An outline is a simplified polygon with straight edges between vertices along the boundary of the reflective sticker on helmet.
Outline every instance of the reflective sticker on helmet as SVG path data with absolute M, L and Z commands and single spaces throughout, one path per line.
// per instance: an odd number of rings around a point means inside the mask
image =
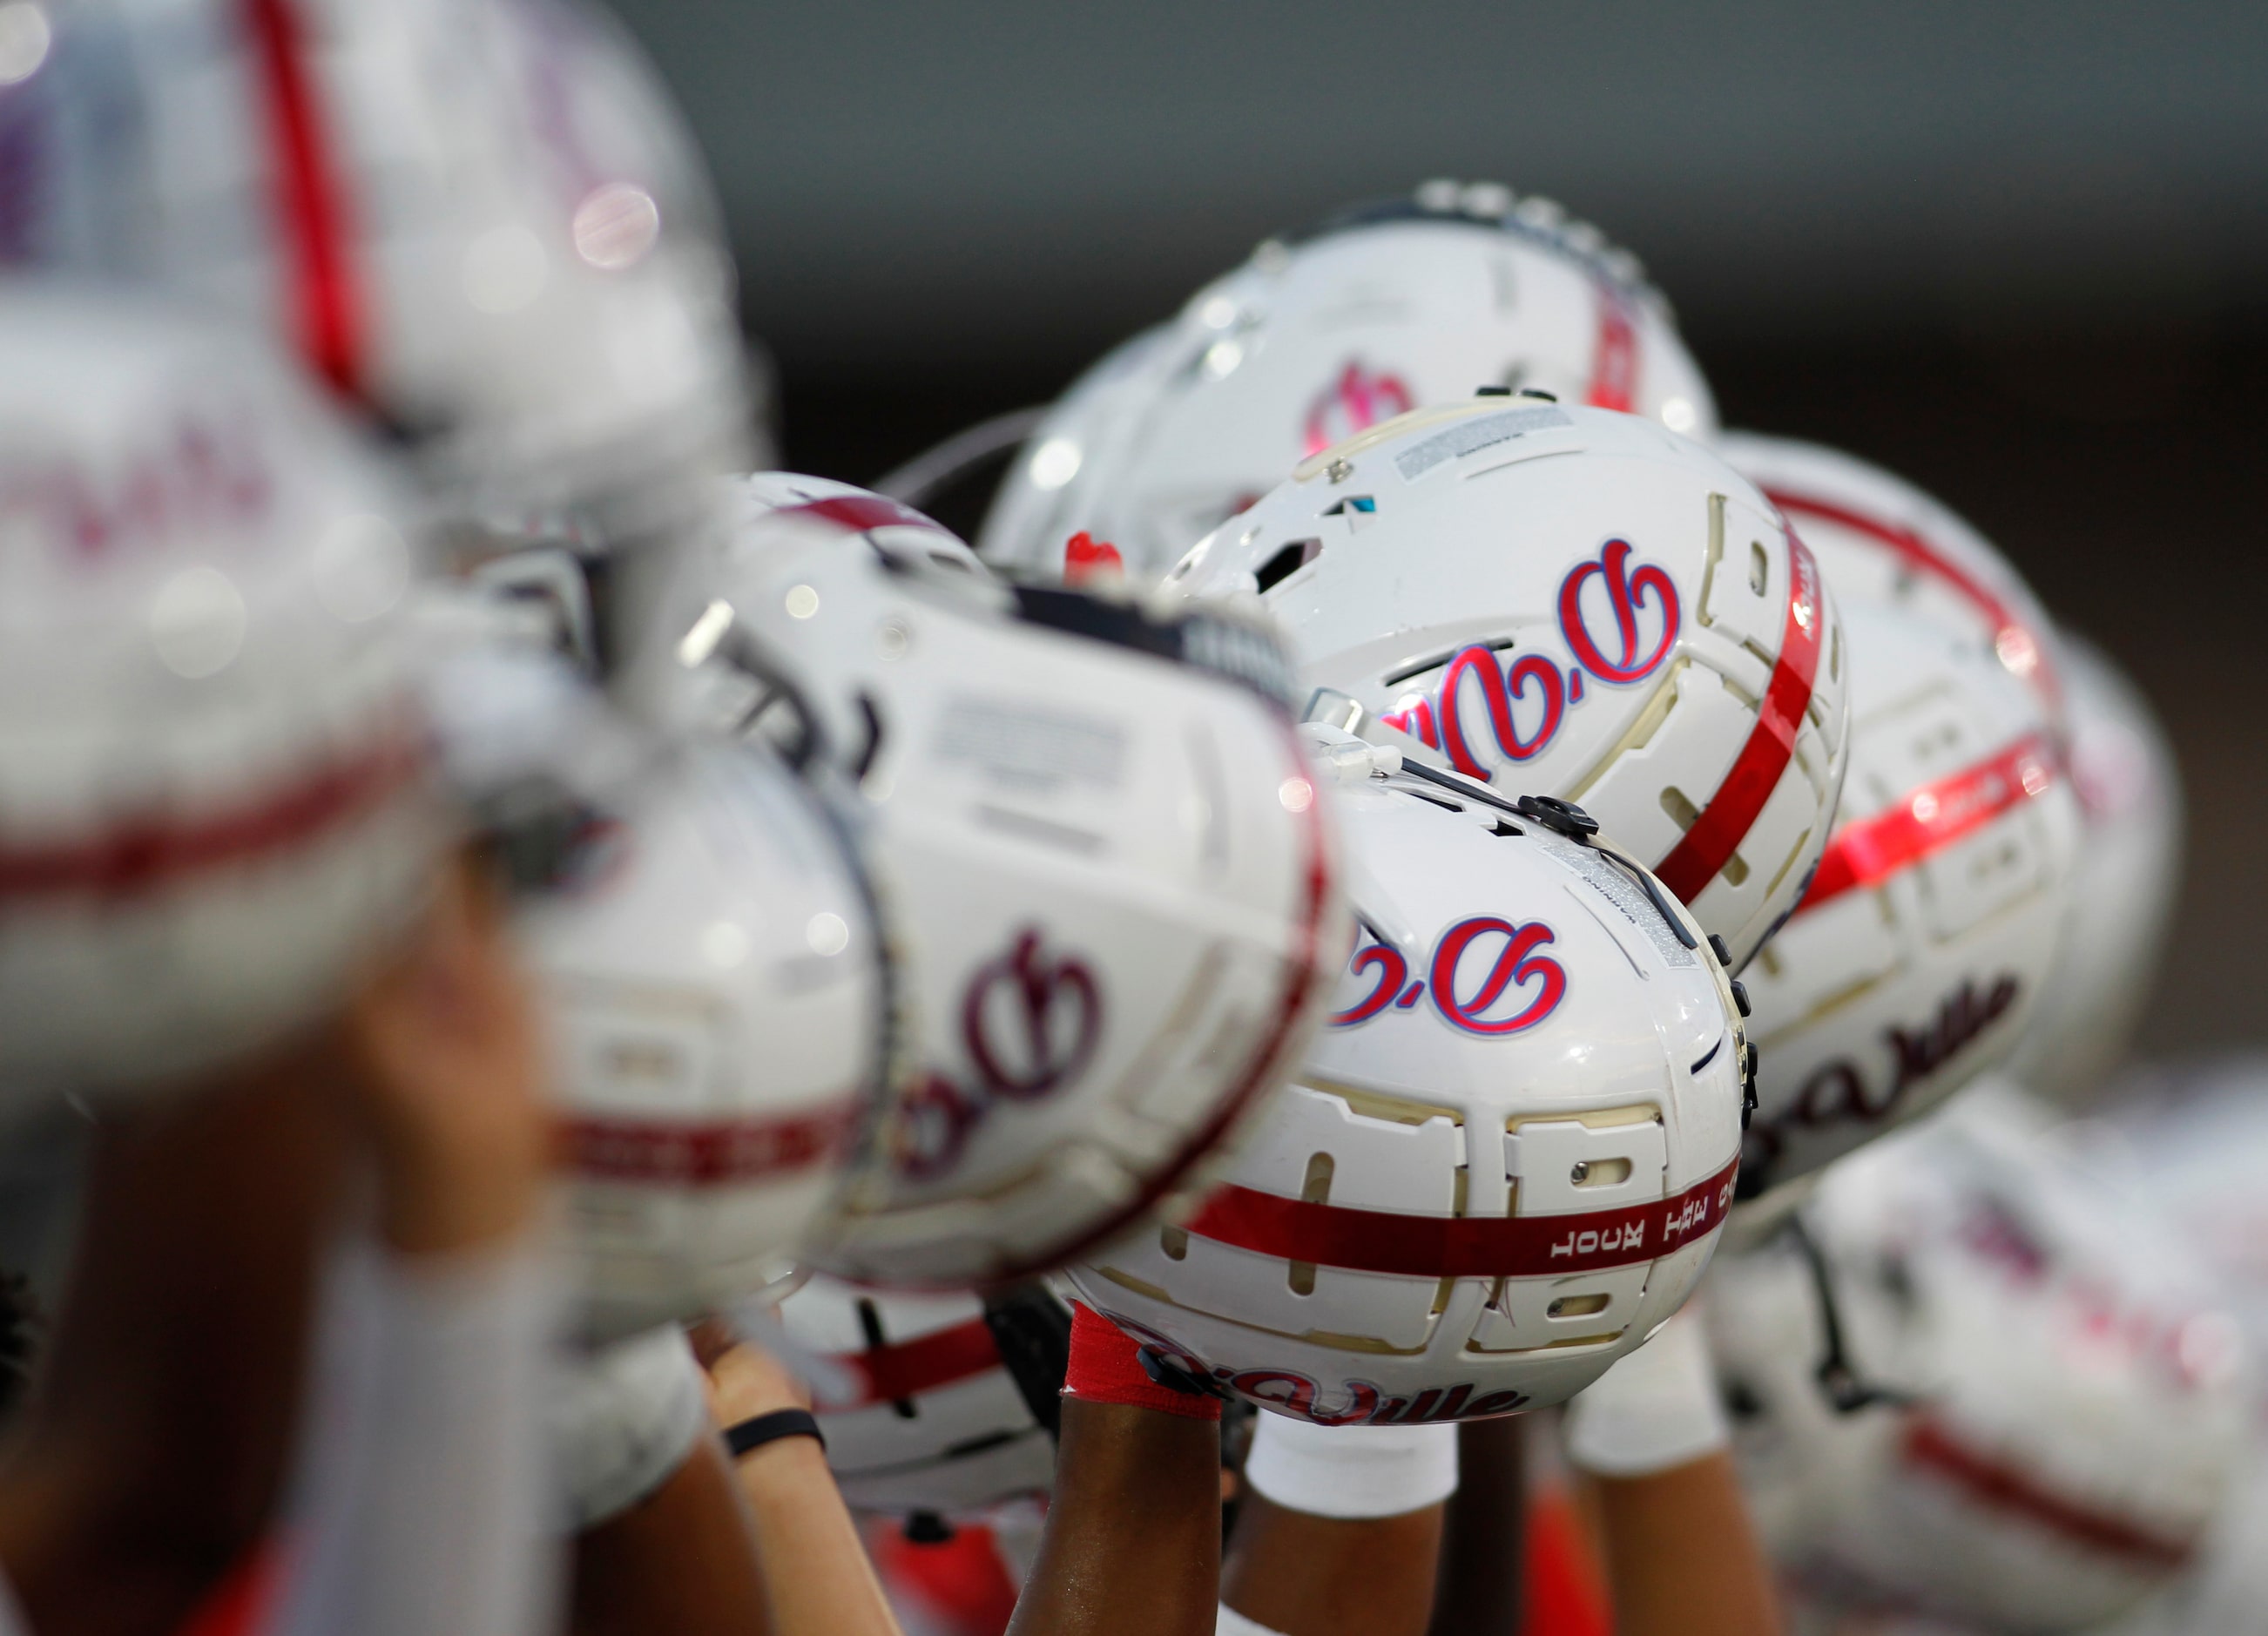
M 1821 649 L 1824 609 L 1816 561 L 1791 528 L 1787 534 L 1791 571 L 1788 608 L 1778 654 L 1749 737 L 1713 796 L 1675 847 L 1653 871 L 1682 902 L 1690 905 L 1706 889 L 1743 840 L 1788 766 L 1810 700 Z
M 1872 887 L 1948 847 L 2025 801 L 2044 793 L 2054 781 L 2056 767 L 2044 738 L 2030 733 L 1985 760 L 1912 791 L 1894 807 L 1875 816 L 1844 824 L 1830 839 L 1796 914 L 1808 913 L 1847 891 Z
M 1396 468 L 1405 482 L 1417 480 L 1441 464 L 1538 431 L 1572 426 L 1572 419 L 1555 407 L 1540 406 L 1458 419 L 1441 431 L 1401 451 L 1395 458 Z
M 1476 1218 L 1423 1216 L 1309 1202 L 1231 1184 L 1212 1192 L 1186 1230 L 1194 1234 L 1263 1255 L 1334 1268 L 1424 1278 L 1548 1276 L 1644 1264 L 1701 1240 L 1722 1223 L 1732 1202 L 1739 1164 L 1737 1156 L 1715 1175 L 1666 1199 L 1602 1211 L 1527 1217 Z

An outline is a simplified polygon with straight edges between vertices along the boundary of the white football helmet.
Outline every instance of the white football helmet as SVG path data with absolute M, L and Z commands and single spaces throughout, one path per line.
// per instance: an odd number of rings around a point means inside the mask
M 745 468 L 752 454 L 752 388 L 734 315 L 733 272 L 699 160 L 659 82 L 618 26 L 569 0 L 84 0 L 59 11 L 44 63 L 0 94 L 11 195 L 0 262 L 159 285 L 290 342 L 334 390 L 386 425 L 416 459 L 453 521 L 559 538 L 587 552 L 673 538 L 702 524 L 711 475 Z
M 251 337 L 191 327 L 144 307 L 0 282 L 0 1102 L 18 1105 L 62 1091 L 125 1090 L 195 1075 L 313 1021 L 343 998 L 350 968 L 416 914 L 449 829 L 432 780 L 416 682 L 425 655 L 406 613 L 423 551 L 381 468 L 294 372 Z
M 2006 669 L 2032 687 L 2059 743 L 2065 718 L 2058 632 L 2021 574 L 1971 525 L 1926 493 L 1882 468 L 1822 446 L 1749 432 L 1725 431 L 1713 443 L 1718 453 L 1759 489 L 1815 554 L 1825 575 L 1846 607 L 1863 600 L 1898 606 L 1987 645 Z
M 1561 804 L 1509 801 L 1357 765 L 1359 779 L 1336 789 L 1362 942 L 1351 957 L 1329 1025 L 1217 1190 L 1187 1225 L 1138 1230 L 1069 1270 L 1083 1298 L 1186 1376 L 1278 1412 L 1336 1426 L 1485 1418 L 1565 1401 L 1641 1343 L 1684 1301 L 1705 1264 L 1734 1197 L 1748 1052 L 1734 988 L 1690 915 L 1639 866 L 1581 837 L 1589 820 Z
M 1333 840 L 1283 703 L 1289 678 L 1272 633 L 1237 615 L 1169 606 L 1162 614 L 1058 590 L 1012 589 L 992 579 L 959 541 L 902 505 L 825 480 L 770 475 L 740 484 L 740 517 L 680 652 L 714 683 L 713 716 L 741 732 L 779 732 L 791 755 L 855 786 L 865 844 L 902 944 L 919 1058 L 811 1251 L 815 1265 L 868 1282 L 960 1286 L 1047 1267 L 1145 1214 L 1241 1127 L 1296 1058 L 1322 1009 L 1346 932 Z
M 2098 649 L 2066 631 L 2060 650 L 2069 732 L 2067 761 L 2081 816 L 2081 836 L 2068 920 L 2038 1008 L 2011 1065 L 2011 1073 L 2031 1090 L 2070 1104 L 2092 1101 L 2124 1058 L 2150 995 L 2180 884 L 2183 810 L 2179 768 L 2162 729 L 2140 690 Z
M 1853 601 L 1843 609 L 1852 661 L 1851 767 L 1833 836 L 1800 907 L 1746 972 L 1760 1053 L 1759 1105 L 1744 1142 L 1743 1197 L 1799 1177 L 1939 1102 L 2011 1055 L 2048 978 L 2071 901 L 2079 842 L 2078 802 L 2060 767 L 2038 696 L 2002 667 L 1988 645 L 1892 606 Z
M 1081 529 L 1116 545 L 1136 580 L 1155 579 L 1200 537 L 1278 484 L 1295 462 L 1410 409 L 1465 398 L 1483 386 L 1543 388 L 1562 399 L 1654 416 L 1675 431 L 1706 437 L 1715 429 L 1715 406 L 1668 307 L 1633 258 L 1542 196 L 1519 198 L 1498 184 L 1429 181 L 1407 198 L 1351 210 L 1297 240 L 1265 242 L 1245 266 L 1197 291 L 1177 319 L 1108 355 L 1074 386 L 1033 435 L 1002 488 L 977 544 L 988 562 L 1051 577 L 1062 571 L 1066 539 Z
M 827 1201 L 885 1079 L 889 1054 L 885 958 L 868 895 L 846 840 L 802 782 L 756 747 L 721 744 L 668 759 L 618 805 L 571 813 L 549 878 L 522 913 L 523 945 L 546 1003 L 564 1123 L 570 1231 L 585 1331 L 601 1339 L 703 1314 L 763 1291 L 789 1271 L 802 1235 Z
M 1641 858 L 1727 947 L 1736 971 L 1795 904 L 1824 844 L 1846 759 L 1845 659 L 1833 601 L 1812 557 L 1750 484 L 1699 446 L 1634 416 L 1528 400 L 1483 397 L 1403 416 L 1314 457 L 1237 522 L 1206 538 L 1168 577 L 1192 596 L 1260 591 L 1292 637 L 1308 683 L 1348 694 L 1370 713 L 1442 752 L 1457 770 L 1511 790 L 1580 800 L 1616 842 Z
M 1814 1597 L 1847 1607 L 1911 1610 L 1999 1632 L 2064 1632 L 2095 1626 L 2175 1579 L 2196 1555 L 2244 1448 L 2249 1400 L 2242 1332 L 2213 1303 L 2198 1264 L 2149 1211 L 2101 1175 L 2059 1158 L 2039 1111 L 1980 1088 L 1940 1119 L 1876 1146 L 1828 1171 L 1802 1213 L 1802 1231 L 1718 1262 L 1705 1308 L 1723 1389 L 1734 1411 L 1735 1458 L 1759 1530 L 1772 1555 Z
M 843 1367 L 858 1384 L 850 1398 L 815 1404 L 830 1464 L 846 1501 L 857 1509 L 902 1518 L 925 1513 L 947 1521 L 975 1521 L 1012 1501 L 1047 1495 L 1052 1489 L 1057 1396 L 1062 1387 L 1070 1328 L 1069 1309 L 1042 1284 L 1021 1285 L 1004 1304 L 959 1293 L 895 1293 L 865 1290 L 818 1275 L 782 1302 L 778 1317 L 792 1338 Z

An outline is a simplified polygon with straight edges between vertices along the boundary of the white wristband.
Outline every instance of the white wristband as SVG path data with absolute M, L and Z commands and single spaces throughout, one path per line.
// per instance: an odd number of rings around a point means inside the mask
M 1216 1636 L 1281 1636 L 1281 1634 L 1242 1615 L 1222 1602 L 1218 1606 L 1216 1629 Z
M 1287 1508 L 1334 1518 L 1371 1518 L 1401 1514 L 1444 1501 L 1455 1492 L 1458 1478 L 1456 1426 L 1447 1422 L 1403 1426 L 1325 1426 L 1264 1411 L 1258 1417 L 1243 1471 L 1245 1481 L 1269 1500 Z
M 578 1531 L 597 1526 L 649 1496 L 681 1466 L 710 1425 L 701 1374 L 684 1335 L 672 1324 L 590 1352 L 558 1360 L 550 1385 L 547 1418 L 567 1528 Z
M 1616 1362 L 1601 1378 L 1571 1401 L 1564 1422 L 1565 1446 L 1571 1463 L 1596 1476 L 1624 1478 L 1647 1476 L 1690 1463 L 1727 1447 L 1730 1431 L 1712 1373 L 1698 1315 L 1690 1307 L 1666 1323 L 1642 1347 Z

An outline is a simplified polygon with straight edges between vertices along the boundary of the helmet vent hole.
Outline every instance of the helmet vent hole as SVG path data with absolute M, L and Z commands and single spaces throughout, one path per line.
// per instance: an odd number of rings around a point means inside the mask
M 1578 1161 L 1571 1169 L 1571 1181 L 1578 1187 L 1600 1187 L 1617 1185 L 1629 1180 L 1632 1171 L 1631 1161 L 1626 1157 Z
M 1769 562 L 1764 548 L 1760 542 L 1751 542 L 1749 582 L 1753 593 L 1761 598 L 1766 594 L 1769 575 Z
M 1664 787 L 1660 792 L 1660 802 L 1662 808 L 1683 830 L 1690 829 L 1699 816 L 1699 811 L 1683 792 L 1674 787 Z
M 1329 1153 L 1315 1153 L 1309 1159 L 1300 1195 L 1302 1202 L 1313 1204 L 1327 1203 L 1335 1169 L 1335 1159 Z M 1287 1278 L 1288 1287 L 1293 1293 L 1304 1296 L 1314 1293 L 1316 1278 L 1316 1264 L 1294 1261 L 1290 1264 Z
M 1160 1239 L 1161 1251 L 1170 1259 L 1178 1262 L 1185 1259 L 1188 1252 L 1189 1234 L 1186 1229 L 1170 1225 L 1160 1226 Z
M 1610 1301 L 1609 1294 L 1599 1293 L 1561 1297 L 1551 1301 L 1547 1309 L 1548 1317 L 1556 1319 L 1594 1315 L 1605 1309 Z
M 1291 542 L 1282 547 L 1257 569 L 1255 578 L 1259 590 L 1265 593 L 1319 556 L 1322 548 L 1319 539 Z

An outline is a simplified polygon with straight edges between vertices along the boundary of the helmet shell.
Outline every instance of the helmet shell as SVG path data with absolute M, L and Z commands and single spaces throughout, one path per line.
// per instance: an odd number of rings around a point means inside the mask
M 1980 1087 L 1942 1118 L 1877 1145 L 1825 1174 L 1803 1217 L 1830 1279 L 1849 1363 L 1889 1399 L 1838 1414 L 1815 1375 L 1827 1345 L 1815 1282 L 1797 1246 L 1786 1236 L 1718 1261 L 1705 1308 L 1719 1380 L 1734 1408 L 1734 1455 L 1760 1535 L 1780 1566 L 1813 1597 L 1838 1607 L 1927 1614 L 1970 1628 L 2036 1633 L 2095 1628 L 2178 1578 L 2201 1547 L 2244 1448 L 2249 1399 L 2241 1335 L 2166 1224 L 2105 1174 L 2080 1168 L 2055 1151 L 2043 1109 Z
M 865 888 L 846 841 L 802 782 L 756 748 L 726 744 L 688 752 L 651 771 L 618 814 L 593 814 L 572 877 L 525 911 L 520 932 L 546 1003 L 567 1132 L 570 1230 L 585 1330 L 604 1338 L 703 1315 L 762 1289 L 786 1272 L 803 1234 L 827 1201 L 883 1080 L 887 1058 L 884 951 Z
M 1181 1367 L 1267 1409 L 1330 1425 L 1482 1419 L 1564 1401 L 1638 1345 L 1684 1301 L 1705 1266 L 1734 1194 L 1747 1047 L 1728 979 L 1690 918 L 1635 867 L 1477 802 L 1444 807 L 1438 792 L 1403 775 L 1338 789 L 1363 940 L 1351 959 L 1329 1023 L 1218 1190 L 1187 1226 L 1138 1230 L 1069 1271 L 1084 1299 Z
M 148 284 L 271 334 L 333 387 L 396 432 L 457 518 L 564 528 L 592 542 L 674 524 L 703 474 L 729 471 L 751 456 L 753 387 L 737 334 L 732 270 L 698 158 L 659 80 L 612 20 L 563 0 L 92 0 L 59 11 L 48 61 L 0 99 L 15 201 L 0 261 L 85 277 Z
M 847 1401 L 821 1401 L 816 1407 L 830 1467 L 848 1504 L 859 1510 L 901 1517 L 924 1513 L 955 1521 L 979 1519 L 1010 1503 L 1051 1492 L 1056 1444 L 1049 1427 L 1040 1423 L 1003 1360 L 982 1301 L 971 1293 L 868 1291 L 817 1274 L 781 1303 L 779 1317 L 792 1337 L 843 1366 L 858 1385 Z
M 2161 726 L 2140 691 L 2101 650 L 2066 631 L 2061 639 L 2061 674 L 2067 707 L 2068 767 L 2080 811 L 2081 834 L 2067 923 L 2038 1007 L 2010 1065 L 2011 1075 L 2036 1093 L 2072 1105 L 2093 1102 L 2121 1064 L 2150 999 L 2181 882 L 2183 805 L 2179 767 Z
M 1462 399 L 1484 385 L 1546 389 L 1563 400 L 1639 413 L 1698 437 L 1714 431 L 1715 406 L 1664 299 L 1646 281 L 1636 260 L 1542 196 L 1517 197 L 1498 184 L 1434 181 L 1406 198 L 1351 210 L 1299 240 L 1266 242 L 1244 266 L 1197 291 L 1176 319 L 1106 357 L 1065 394 L 1012 468 L 978 542 L 988 562 L 1051 576 L 1061 572 L 1065 540 L 1078 529 L 1116 543 L 1135 578 L 1160 576 L 1194 542 L 1279 483 L 1293 463 L 1409 409 Z
M 1864 600 L 1895 605 L 1988 645 L 2003 667 L 2031 687 L 2059 741 L 2066 730 L 2060 636 L 2029 586 L 2006 557 L 1967 521 L 1916 486 L 1871 463 L 1822 446 L 1743 431 L 1725 431 L 1712 445 L 1727 462 L 1751 480 L 1801 536 L 1845 604 Z
M 1844 773 L 1847 695 L 1836 605 L 1813 558 L 1754 488 L 1702 446 L 1631 415 L 1527 400 L 1477 398 L 1400 417 L 1312 458 L 1236 523 L 1209 536 L 1169 576 L 1168 584 L 1195 596 L 1260 591 L 1294 642 L 1307 684 L 1336 689 L 1441 753 L 1461 771 L 1506 789 L 1578 800 L 1727 943 L 1736 970 L 1793 906 L 1821 851 Z
M 415 916 L 449 828 L 434 788 L 416 684 L 424 651 L 407 613 L 421 545 L 382 467 L 290 367 L 251 337 L 205 328 L 144 307 L 8 283 L 0 285 L 0 1102 L 151 1087 L 197 1075 L 315 1020 L 343 998 L 353 967 Z
M 811 769 L 845 782 L 905 960 L 904 1000 L 917 1058 L 810 1254 L 821 1268 L 873 1283 L 959 1286 L 1049 1267 L 1190 1185 L 1289 1069 L 1321 1012 L 1346 932 L 1331 829 L 1290 727 L 1281 654 L 1264 627 L 1201 610 L 1151 611 L 1062 591 L 1012 591 L 986 574 L 961 543 L 916 512 L 843 485 L 777 475 L 752 479 L 694 637 L 712 644 L 718 715 L 740 731 L 766 732 L 770 714 L 799 718 L 786 735 Z
M 1758 1108 L 1747 1135 L 1743 1190 L 1765 1189 L 1796 1178 L 1940 1102 L 2014 1051 L 2048 979 L 2070 903 L 2080 839 L 2079 805 L 2056 755 L 2037 695 L 2004 667 L 1989 645 L 1890 606 L 1860 601 L 1844 609 L 1852 659 L 1851 766 L 1834 834 L 1800 907 L 1745 973 L 1761 1057 Z

